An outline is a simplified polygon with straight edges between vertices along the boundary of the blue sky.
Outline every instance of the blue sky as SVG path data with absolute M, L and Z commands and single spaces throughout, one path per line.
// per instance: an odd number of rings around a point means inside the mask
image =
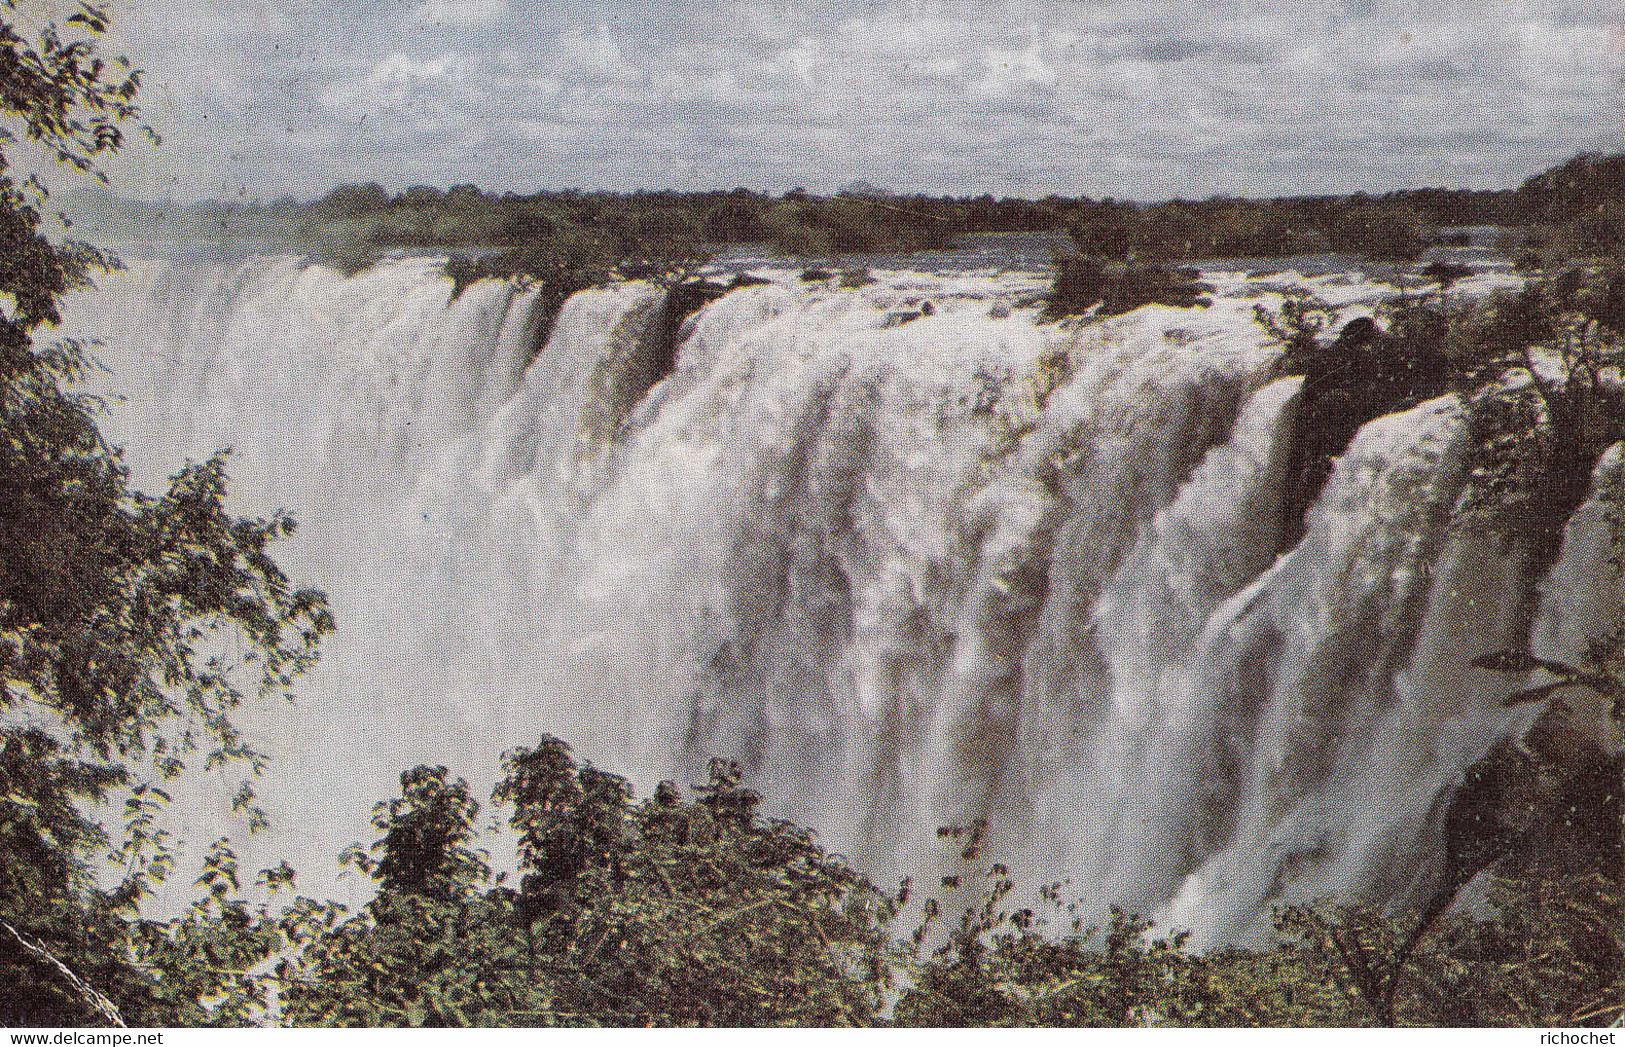
M 1625 0 L 1225 0 L 1217 1 L 849 0 L 833 3 L 637 0 L 112 0 L 117 44 L 148 71 L 144 101 L 163 146 L 134 145 L 112 170 L 118 190 L 147 197 L 316 195 L 342 182 L 377 181 L 392 189 L 471 182 L 489 190 L 719 188 L 832 191 L 857 179 L 900 191 L 1033 196 L 1055 193 L 1152 199 L 1183 195 L 1374 191 L 1425 185 L 1502 188 L 1579 151 L 1625 149 Z

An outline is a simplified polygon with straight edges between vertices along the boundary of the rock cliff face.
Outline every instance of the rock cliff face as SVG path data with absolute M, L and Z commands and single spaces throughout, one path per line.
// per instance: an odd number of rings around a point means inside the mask
M 1333 461 L 1366 423 L 1382 416 L 1399 412 L 1444 394 L 1450 386 L 1450 370 L 1441 354 L 1418 352 L 1413 345 L 1386 336 L 1369 317 L 1359 317 L 1346 324 L 1332 342 L 1298 358 L 1283 360 L 1282 373 L 1303 375 L 1304 382 L 1298 404 L 1293 448 L 1283 506 L 1280 551 L 1285 552 L 1303 538 L 1305 513 L 1314 505 L 1332 469 Z

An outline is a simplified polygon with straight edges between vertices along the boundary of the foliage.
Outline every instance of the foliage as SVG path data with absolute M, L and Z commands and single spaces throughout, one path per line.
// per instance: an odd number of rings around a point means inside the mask
M 61 970 L 97 986 L 120 1007 L 154 1007 L 155 991 L 128 963 L 122 914 L 166 867 L 119 848 L 132 859 L 130 880 L 107 893 L 94 890 L 87 860 L 106 840 L 78 809 L 127 779 L 129 762 L 149 756 L 165 778 L 178 773 L 189 753 L 204 748 L 208 762 L 253 757 L 229 719 L 245 697 L 281 690 L 314 659 L 317 640 L 333 626 L 322 594 L 293 588 L 266 550 L 294 528 L 291 519 L 241 520 L 226 512 L 223 458 L 186 465 L 158 497 L 133 491 L 119 453 L 104 441 L 96 423 L 97 401 L 77 388 L 90 363 L 87 347 L 71 341 L 37 342 L 41 331 L 59 322 L 61 297 L 116 263 L 83 244 L 51 242 L 41 225 L 46 189 L 31 177 L 17 183 L 6 158 L 0 160 L 0 292 L 16 304 L 0 320 L 0 565 L 0 708 L 13 715 L 0 735 L 5 791 L 0 816 L 6 886 L 0 909 L 16 947 L 0 954 L 9 991 L 0 995 L 0 1022 L 67 1023 L 110 1020 Z M 30 43 L 14 27 L 15 2 L 6 0 L 0 27 L 0 106 L 30 139 L 65 165 L 95 175 L 97 159 L 122 145 L 124 125 L 137 118 L 138 74 L 98 56 L 94 42 L 108 24 L 101 8 L 87 4 Z
M 1497 915 L 1493 920 L 1459 921 L 1447 930 L 1430 954 L 1428 976 L 1418 987 L 1415 1020 L 1418 1024 L 1528 1027 L 1618 1024 L 1625 1007 L 1625 992 L 1620 935 L 1622 911 L 1619 876 L 1595 872 L 1580 877 L 1493 879 L 1487 896 Z
M 1114 908 L 1105 928 L 1084 927 L 1082 902 L 1063 902 L 1064 884 L 1049 884 L 1038 892 L 1048 915 L 1010 905 L 1014 885 L 1001 864 L 986 866 L 986 898 L 944 931 L 942 903 L 927 898 L 919 928 L 896 952 L 910 983 L 894 1009 L 894 1024 L 920 1026 L 1458 1026 L 1604 1025 L 1619 1019 L 1622 989 L 1620 858 L 1617 797 L 1604 812 L 1559 842 L 1548 840 L 1505 852 L 1484 883 L 1479 916 L 1457 911 L 1445 919 L 1355 897 L 1288 906 L 1276 911 L 1274 945 L 1188 953 L 1182 932 L 1152 939 L 1150 921 Z M 973 829 L 964 874 L 943 878 L 943 887 L 958 892 L 976 880 L 977 835 Z
M 1043 318 L 1045 322 L 1094 310 L 1093 315 L 1101 317 L 1123 314 L 1146 304 L 1159 304 L 1182 308 L 1207 307 L 1211 300 L 1203 296 L 1213 289 L 1198 281 L 1196 270 L 1170 268 L 1154 265 L 1129 265 L 1073 255 L 1055 259 L 1056 274 L 1047 297 Z
M 1300 429 L 1288 515 L 1297 517 L 1313 503 L 1331 463 L 1365 422 L 1453 390 L 1466 406 L 1470 440 L 1468 496 L 1457 517 L 1466 526 L 1496 533 L 1529 552 L 1529 570 L 1541 573 L 1556 557 L 1566 522 L 1589 490 L 1592 470 L 1602 452 L 1625 435 L 1625 392 L 1618 378 L 1625 324 L 1625 268 L 1610 266 L 1568 269 L 1529 281 L 1522 289 L 1475 300 L 1450 300 L 1434 295 L 1395 297 L 1378 311 L 1385 327 L 1363 318 L 1348 323 L 1330 343 L 1323 338 L 1339 320 L 1336 311 L 1307 295 L 1288 295 L 1277 312 L 1256 306 L 1256 319 L 1282 351 L 1279 372 L 1306 378 L 1299 405 Z
M 490 870 L 482 855 L 466 846 L 475 835 L 474 824 L 481 807 L 469 794 L 467 783 L 461 779 L 447 782 L 447 768 L 420 766 L 401 774 L 402 797 L 374 807 L 373 825 L 385 834 L 373 848 L 383 855 L 370 869 L 385 892 L 420 895 L 438 901 L 453 901 L 470 893 L 489 877 Z
M 1297 218 L 1292 207 L 1279 202 L 1251 201 L 1217 198 L 1202 202 L 1177 200 L 1147 207 L 1107 200 L 1096 203 L 1083 201 L 1069 211 L 1067 228 L 1072 241 L 1086 254 L 1115 259 L 1186 259 L 1269 256 L 1323 248 L 1326 240 Z
M 1330 304 L 1306 291 L 1293 290 L 1285 294 L 1277 313 L 1261 305 L 1254 305 L 1254 319 L 1282 352 L 1282 369 L 1289 372 L 1303 368 L 1319 353 L 1321 336 L 1337 323 L 1340 313 Z
M 1415 260 L 1434 240 L 1422 216 L 1406 207 L 1368 203 L 1361 203 L 1336 216 L 1325 228 L 1328 245 L 1335 251 L 1350 253 L 1382 261 L 1407 262 Z
M 1447 918 L 1418 942 L 1410 932 L 1415 918 L 1365 902 L 1321 903 L 1284 909 L 1279 918 L 1286 955 L 1293 956 L 1305 980 L 1334 987 L 1335 996 L 1322 1000 L 1311 1024 L 1524 1027 L 1607 1024 L 1618 1020 L 1625 986 L 1619 929 L 1622 914 L 1619 876 L 1595 871 L 1584 875 L 1488 875 L 1484 896 L 1491 915 L 1477 920 L 1462 914 Z
M 1442 261 L 1434 261 L 1426 266 L 1420 271 L 1420 275 L 1437 282 L 1441 291 L 1447 291 L 1456 283 L 1472 275 L 1474 271 L 1471 267 Z
M 625 780 L 575 761 L 565 743 L 545 735 L 538 746 L 508 752 L 494 800 L 511 808 L 522 878 L 519 891 L 500 883 L 486 891 L 435 896 L 383 878 L 401 844 L 410 842 L 417 866 L 427 865 L 420 843 L 437 838 L 450 854 L 471 821 L 466 805 L 415 803 L 384 807 L 382 858 L 372 869 L 383 889 L 361 914 L 313 941 L 301 956 L 299 977 L 286 990 L 284 1019 L 294 1024 L 377 1025 L 849 1025 L 870 1023 L 879 1009 L 882 899 L 839 858 L 822 851 L 807 829 L 756 817 L 757 795 L 739 785 L 737 768 L 717 761 L 694 801 L 684 801 L 675 785 L 663 783 L 653 799 L 636 804 Z M 441 823 L 437 832 L 394 833 L 396 811 Z M 418 769 L 402 783 L 444 780 L 439 769 Z
M 1184 1025 L 1198 1024 L 1216 1002 L 1202 975 L 1203 962 L 1181 950 L 1185 934 L 1146 942 L 1150 922 L 1114 907 L 1106 931 L 1094 927 L 1055 937 L 1045 933 L 1045 921 L 1026 908 L 1008 914 L 997 909 L 1010 884 L 998 879 L 980 908 L 967 909 L 946 943 L 914 967 L 914 982 L 895 1006 L 894 1023 L 900 1026 L 1041 1026 L 1046 1027 Z M 1058 902 L 1052 887 L 1045 896 Z
M 290 941 L 289 929 L 316 904 L 302 898 L 281 916 L 272 913 L 268 905 L 251 906 L 242 894 L 237 857 L 224 838 L 213 846 L 194 885 L 206 892 L 180 916 L 166 922 L 138 921 L 133 928 L 132 951 L 144 969 L 155 973 L 171 1012 L 164 1024 L 195 1026 L 238 1027 L 261 1020 L 271 1005 L 271 994 L 259 968 Z M 292 871 L 286 865 L 260 873 L 259 882 L 274 894 L 294 885 Z
M 147 1013 L 165 1013 L 174 1024 L 510 1026 L 556 1025 L 1263 1026 L 1605 1024 L 1617 1018 L 1621 987 L 1620 874 L 1617 796 L 1587 818 L 1554 814 L 1585 791 L 1563 793 L 1522 821 L 1568 827 L 1495 850 L 1480 917 L 1459 913 L 1442 920 L 1353 898 L 1281 909 L 1274 945 L 1190 953 L 1183 932 L 1153 938 L 1149 920 L 1115 908 L 1104 927 L 1086 926 L 1084 902 L 1066 900 L 1061 882 L 1042 887 L 1036 908 L 1020 907 L 1008 868 L 981 859 L 982 824 L 940 830 L 960 854 L 961 872 L 941 880 L 949 900 L 984 891 L 950 921 L 950 903 L 926 897 L 911 935 L 894 934 L 913 887 L 883 896 L 796 826 L 756 818 L 759 800 L 729 763 L 713 761 L 709 782 L 687 801 L 669 781 L 639 804 L 621 778 L 576 761 L 564 743 L 545 735 L 537 746 L 507 753 L 497 801 L 510 809 L 522 876 L 520 888 L 486 881 L 483 865 L 452 859 L 470 843 L 474 805 L 440 767 L 403 774 L 403 797 L 380 806 L 378 860 L 359 863 L 381 882 L 378 896 L 349 920 L 340 907 L 299 898 L 280 913 L 241 900 L 235 859 L 222 842 L 197 882 L 209 893 L 178 921 L 142 925 L 136 955 L 165 976 Z M 455 890 L 423 890 L 433 877 L 391 875 L 390 868 L 458 869 Z M 265 887 L 292 887 L 286 867 L 260 874 Z M 1619 758 L 1602 770 L 1618 781 Z
M 1614 175 L 1620 158 L 1584 155 L 1535 178 L 1516 193 L 1429 189 L 1370 195 L 1243 199 L 1224 196 L 1149 204 L 1052 196 L 1039 200 L 847 193 L 825 198 L 798 189 L 779 197 L 739 188 L 730 191 L 614 193 L 572 190 L 496 195 L 463 184 L 444 191 L 418 185 L 393 194 L 376 183 L 342 186 L 317 201 L 212 201 L 186 207 L 142 203 L 94 193 L 77 194 L 78 211 L 93 216 L 115 235 L 157 232 L 275 242 L 354 271 L 390 249 L 434 249 L 476 258 L 505 251 L 553 253 L 569 241 L 586 240 L 611 266 L 650 255 L 657 266 L 673 244 L 687 245 L 679 254 L 704 255 L 726 244 L 768 245 L 789 256 L 833 261 L 842 255 L 907 252 L 948 247 L 961 235 L 994 232 L 1067 233 L 1080 253 L 1100 259 L 1135 262 L 1278 256 L 1334 250 L 1392 261 L 1409 261 L 1426 245 L 1451 239 L 1436 227 L 1497 224 L 1513 229 L 1514 249 L 1551 255 L 1611 252 L 1619 242 L 1622 208 Z
M 1517 208 L 1527 221 L 1508 237 L 1510 253 L 1521 253 L 1533 266 L 1556 270 L 1577 260 L 1619 255 L 1625 248 L 1625 154 L 1608 155 L 1584 153 L 1527 180 L 1516 193 Z
M 1461 385 L 1474 435 L 1473 486 L 1466 519 L 1530 548 L 1537 569 L 1551 562 L 1557 553 L 1564 524 L 1589 489 L 1592 469 L 1603 450 L 1625 436 L 1625 404 L 1618 374 L 1625 326 L 1625 272 L 1616 267 L 1602 270 L 1573 268 L 1485 300 L 1459 321 L 1472 348 L 1464 356 Z

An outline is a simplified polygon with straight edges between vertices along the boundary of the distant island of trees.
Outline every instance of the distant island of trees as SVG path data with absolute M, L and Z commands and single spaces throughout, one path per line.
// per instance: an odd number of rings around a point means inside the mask
M 187 205 L 126 200 L 98 186 L 70 193 L 63 204 L 97 239 L 209 239 L 303 254 L 344 271 L 358 273 L 392 251 L 444 252 L 454 296 L 478 278 L 518 278 L 540 288 L 552 312 L 578 290 L 619 278 L 656 278 L 680 284 L 710 259 L 733 246 L 761 246 L 809 264 L 810 275 L 866 255 L 946 249 L 974 234 L 1043 233 L 1055 236 L 1054 281 L 1043 316 L 1051 321 L 1093 310 L 1107 316 L 1152 301 L 1181 305 L 1203 303 L 1204 286 L 1182 265 L 1203 260 L 1332 253 L 1400 265 L 1416 262 L 1431 245 L 1465 243 L 1465 227 L 1498 227 L 1500 248 L 1526 271 L 1560 268 L 1571 260 L 1617 255 L 1625 244 L 1625 156 L 1584 153 L 1527 180 L 1517 190 L 1416 189 L 1388 193 L 1246 199 L 1226 196 L 1152 203 L 1087 198 L 942 197 L 894 194 L 858 180 L 832 197 L 797 189 L 779 196 L 738 188 L 726 191 L 621 193 L 573 190 L 493 194 L 472 185 L 415 186 L 393 194 L 377 183 L 342 185 L 318 199 L 208 201 Z M 1437 263 L 1427 275 L 1446 285 L 1470 271 Z

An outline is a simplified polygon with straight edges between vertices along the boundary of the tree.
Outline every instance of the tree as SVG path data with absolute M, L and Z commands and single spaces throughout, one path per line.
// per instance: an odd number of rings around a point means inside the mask
M 358 215 L 385 209 L 390 205 L 390 194 L 378 183 L 340 185 L 320 201 L 321 206 L 330 210 L 351 215 Z
M 1369 203 L 1356 203 L 1332 220 L 1326 231 L 1332 249 L 1382 261 L 1405 262 L 1415 260 L 1430 243 L 1431 233 L 1424 218 L 1407 207 Z
M 444 868 L 466 844 L 467 807 L 412 801 L 426 780 L 443 780 L 443 771 L 405 776 L 406 804 L 381 806 L 400 815 L 380 820 L 382 861 L 368 868 L 382 881 L 380 894 L 354 918 L 317 935 L 292 968 L 283 1019 L 294 1025 L 664 1026 L 861 1025 L 874 1023 L 885 987 L 882 920 L 889 912 L 884 898 L 802 827 L 755 817 L 759 796 L 739 784 L 738 767 L 718 760 L 692 803 L 671 782 L 662 783 L 653 799 L 636 804 L 626 780 L 577 761 L 563 741 L 545 735 L 537 746 L 509 751 L 494 800 L 510 808 L 522 875 L 519 891 L 501 882 L 482 892 L 423 892 L 403 877 L 385 878 L 385 866 L 409 840 L 414 868 Z M 396 832 L 403 817 L 420 813 L 437 831 Z
M 0 668 L 0 710 L 11 714 L 0 735 L 7 788 L 0 802 L 0 845 L 11 888 L 0 898 L 0 962 L 8 985 L 40 982 L 34 995 L 0 994 L 0 1023 L 106 1021 L 109 1015 L 39 955 L 48 953 L 81 978 L 121 980 L 102 991 L 137 1004 L 139 978 L 126 968 L 116 914 L 137 902 L 148 876 L 164 870 L 128 852 L 130 876 L 111 892 L 95 891 L 87 862 L 106 836 L 80 813 L 76 801 L 97 799 L 128 779 L 133 762 L 151 758 L 160 777 L 178 775 L 190 753 L 202 750 L 209 762 L 256 758 L 231 723 L 231 713 L 250 695 L 280 691 L 310 664 L 332 621 L 322 593 L 294 588 L 267 551 L 295 526 L 290 518 L 239 519 L 225 510 L 226 475 L 222 456 L 182 467 L 161 496 L 134 491 L 118 450 L 107 443 L 95 422 L 99 403 L 78 386 L 91 361 L 84 344 L 41 337 L 61 320 L 61 298 L 117 262 L 85 244 L 52 241 L 41 224 L 48 191 L 35 177 L 17 178 L 6 150 L 19 136 L 0 131 L 0 293 L 16 302 L 0 319 Z M 30 42 L 15 29 L 16 0 L 0 0 L 0 107 L 38 147 L 69 167 L 100 178 L 97 162 L 123 144 L 125 126 L 138 119 L 139 73 L 98 55 L 94 41 L 108 27 L 104 10 L 90 3 Z
M 466 846 L 475 834 L 473 824 L 481 807 L 469 794 L 467 783 L 461 779 L 447 782 L 447 768 L 420 766 L 401 774 L 402 797 L 376 806 L 372 824 L 385 833 L 374 849 L 383 852 L 373 871 L 385 890 L 450 901 L 465 896 L 488 878 L 489 869 L 482 855 Z
M 1449 324 L 1456 339 L 1466 344 L 1454 354 L 1464 358 L 1461 385 L 1475 439 L 1468 516 L 1473 523 L 1519 543 L 1528 553 L 1532 572 L 1542 573 L 1557 557 L 1567 519 L 1585 499 L 1599 455 L 1625 435 L 1625 395 L 1617 379 L 1618 367 L 1625 358 L 1625 270 L 1615 267 L 1571 268 L 1485 299 Z
M 1212 301 L 1204 296 L 1213 289 L 1197 279 L 1199 273 L 1193 269 L 1099 261 L 1084 255 L 1060 255 L 1055 258 L 1056 273 L 1046 300 L 1043 320 L 1047 322 L 1081 314 L 1094 307 L 1096 317 L 1121 315 L 1147 304 L 1158 304 L 1181 308 L 1208 307 Z

